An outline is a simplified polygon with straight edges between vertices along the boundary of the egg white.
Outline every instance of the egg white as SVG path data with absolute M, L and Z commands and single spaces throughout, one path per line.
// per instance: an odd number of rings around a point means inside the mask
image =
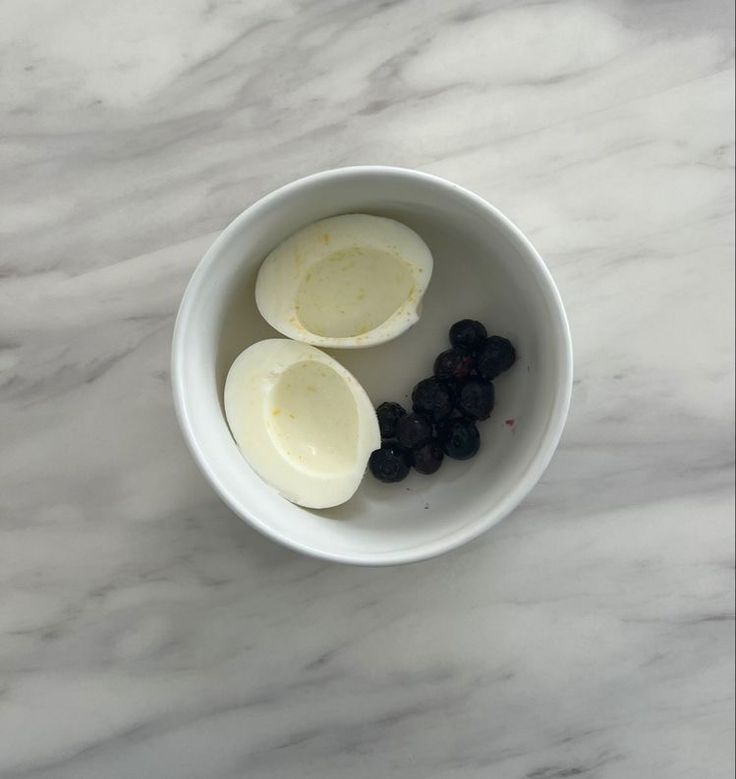
M 376 415 L 371 402 L 362 386 L 346 369 L 330 356 L 310 345 L 287 339 L 268 339 L 250 346 L 237 357 L 227 375 L 224 392 L 224 404 L 227 421 L 236 443 L 250 466 L 285 498 L 296 504 L 312 508 L 326 508 L 344 503 L 355 493 L 363 477 L 370 453 L 380 446 L 380 434 Z
M 270 325 L 287 337 L 317 346 L 351 348 L 371 346 L 394 339 L 414 324 L 420 316 L 420 303 L 432 275 L 433 259 L 429 248 L 419 235 L 408 227 L 392 219 L 363 214 L 347 214 L 318 221 L 299 230 L 284 241 L 267 256 L 259 270 L 256 286 L 256 302 L 259 310 Z

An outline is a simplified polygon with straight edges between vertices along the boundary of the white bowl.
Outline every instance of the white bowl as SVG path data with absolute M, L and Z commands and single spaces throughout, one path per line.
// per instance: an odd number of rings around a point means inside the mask
M 572 347 L 567 321 L 558 291 L 542 259 L 522 233 L 495 208 L 468 190 L 432 175 L 391 167 L 354 167 L 328 171 L 295 181 L 264 197 L 239 215 L 214 242 L 194 273 L 184 295 L 177 318 L 172 346 L 172 385 L 178 420 L 196 462 L 224 501 L 243 519 L 275 540 L 310 555 L 347 563 L 373 565 L 404 563 L 437 555 L 471 540 L 506 516 L 533 488 L 549 462 L 558 443 L 568 411 L 572 382 Z M 394 341 L 367 349 L 329 351 L 358 378 L 376 404 L 388 399 L 407 404 L 412 385 L 431 374 L 434 356 L 447 347 L 447 332 L 452 322 L 469 316 L 485 323 L 490 333 L 510 337 L 519 354 L 515 367 L 496 381 L 496 407 L 490 420 L 481 424 L 481 452 L 465 463 L 446 459 L 437 475 L 423 476 L 414 472 L 400 484 L 384 485 L 367 474 L 355 496 L 347 504 L 328 510 L 309 510 L 289 503 L 257 476 L 241 455 L 229 431 L 223 411 L 223 383 L 230 364 L 245 347 L 264 338 L 278 336 L 261 317 L 255 305 L 254 288 L 258 266 L 273 247 L 298 228 L 327 216 L 354 212 L 370 213 L 395 218 L 417 231 L 430 246 L 436 264 L 419 323 Z

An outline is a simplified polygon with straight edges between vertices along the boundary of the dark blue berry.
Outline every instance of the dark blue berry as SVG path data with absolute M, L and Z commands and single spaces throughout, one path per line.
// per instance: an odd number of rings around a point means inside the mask
M 373 451 L 369 459 L 369 469 L 374 476 L 381 481 L 388 483 L 394 483 L 402 480 L 408 475 L 410 468 L 408 452 L 397 444 L 389 443 L 383 443 L 380 449 Z
M 442 449 L 437 441 L 432 440 L 413 450 L 412 454 L 413 464 L 416 471 L 422 474 L 427 475 L 435 473 L 441 465 L 443 460 L 443 453 Z
M 475 360 L 472 354 L 458 349 L 454 348 L 442 352 L 436 359 L 434 365 L 434 373 L 436 377 L 442 380 L 451 380 L 459 382 L 465 381 L 475 369 Z
M 487 419 L 490 415 L 493 409 L 495 401 L 495 393 L 493 384 L 489 382 L 485 382 L 477 380 L 471 380 L 464 385 L 461 390 L 459 402 L 457 407 L 461 412 L 474 419 L 481 420 Z
M 449 333 L 450 341 L 453 347 L 472 352 L 476 351 L 480 347 L 487 336 L 487 332 L 483 324 L 477 321 L 468 319 L 464 319 L 457 322 L 451 326 Z
M 452 400 L 449 390 L 437 379 L 433 377 L 420 381 L 415 387 L 412 394 L 413 411 L 424 415 L 434 422 L 438 422 L 448 417 L 452 409 Z
M 432 436 L 432 424 L 424 416 L 414 413 L 405 416 L 399 419 L 396 428 L 396 436 L 400 445 L 409 449 L 413 449 L 422 445 L 429 441 Z
M 509 340 L 498 336 L 492 336 L 483 343 L 477 355 L 477 372 L 483 379 L 491 380 L 509 369 L 514 363 L 516 359 L 516 353 L 514 347 Z
M 460 396 L 463 384 L 455 381 L 450 380 L 442 382 L 445 387 L 448 391 L 453 412 L 457 409 L 460 401 Z
M 440 433 L 440 443 L 445 454 L 453 459 L 464 460 L 471 458 L 477 453 L 480 447 L 480 437 L 478 429 L 473 421 L 464 419 L 451 420 L 444 425 Z
M 407 413 L 400 404 L 391 402 L 385 402 L 380 404 L 376 410 L 380 432 L 382 439 L 394 438 L 396 435 L 397 422 Z

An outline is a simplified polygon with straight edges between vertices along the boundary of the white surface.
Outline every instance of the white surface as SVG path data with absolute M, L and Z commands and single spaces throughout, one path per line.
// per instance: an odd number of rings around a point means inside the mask
M 389 564 L 426 558 L 463 544 L 503 518 L 534 487 L 556 447 L 567 415 L 572 379 L 572 361 L 569 331 L 558 293 L 543 262 L 528 241 L 507 219 L 478 197 L 434 176 L 395 168 L 359 167 L 327 172 L 297 181 L 265 197 L 238 217 L 210 248 L 188 285 L 177 319 L 172 349 L 172 381 L 178 417 L 196 460 L 227 504 L 262 531 L 288 545 L 326 559 L 365 564 Z M 497 404 L 490 422 L 484 425 L 481 451 L 471 463 L 445 462 L 441 477 L 429 479 L 415 473 L 398 487 L 367 478 L 351 501 L 328 512 L 311 512 L 289 504 L 269 489 L 244 465 L 226 426 L 221 404 L 221 376 L 241 350 L 262 338 L 265 324 L 253 304 L 253 286 L 265 251 L 299 225 L 341 210 L 382 212 L 403 221 L 426 239 L 434 257 L 434 281 L 425 297 L 422 320 L 401 338 L 370 349 L 338 350 L 334 353 L 368 392 L 374 404 L 399 399 L 407 405 L 412 386 L 430 372 L 435 355 L 446 348 L 449 325 L 466 316 L 484 321 L 492 332 L 510 336 L 519 353 L 515 367 L 496 382 Z
M 64 2 L 5 0 L 0 7 L 0 199 L 0 523 L 0 776 L 47 779 L 222 778 L 431 779 L 590 779 L 722 779 L 733 776 L 733 3 L 724 2 L 488 4 L 408 2 L 369 8 L 367 3 Z M 287 551 L 251 530 L 220 503 L 194 465 L 175 424 L 167 368 L 174 313 L 193 268 L 222 227 L 259 196 L 303 174 L 348 163 L 397 163 L 439 174 L 481 193 L 522 227 L 548 262 L 565 300 L 575 342 L 577 384 L 562 444 L 536 491 L 508 519 L 472 544 L 430 562 L 379 571 L 321 563 Z
M 219 450 L 221 436 L 214 437 L 213 456 L 206 461 L 204 471 L 213 470 L 213 481 L 230 490 L 229 502 L 233 502 L 239 490 L 247 510 L 250 494 L 259 494 L 277 516 L 283 509 L 284 500 L 315 508 L 333 507 L 351 499 L 361 482 L 371 453 L 381 445 L 380 431 L 373 405 L 362 386 L 342 365 L 324 352 L 301 342 L 279 338 L 258 341 L 243 351 L 229 368 L 224 389 L 222 410 L 217 396 L 213 401 L 218 418 L 216 425 L 221 428 L 226 423 L 242 456 L 238 462 L 219 465 L 226 453 Z M 209 370 L 202 370 L 203 381 L 215 382 L 215 358 L 213 353 Z M 181 419 L 185 434 L 193 435 L 185 414 Z M 227 482 L 227 473 L 238 473 L 232 485 Z M 229 443 L 225 451 L 231 456 L 233 447 Z M 205 439 L 210 431 L 205 427 L 201 434 Z M 263 477 L 263 484 L 252 471 Z

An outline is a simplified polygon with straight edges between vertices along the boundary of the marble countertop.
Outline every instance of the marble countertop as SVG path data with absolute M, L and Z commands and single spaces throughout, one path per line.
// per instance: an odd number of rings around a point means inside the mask
M 0 12 L 0 772 L 1 778 L 409 779 L 730 778 L 734 770 L 734 408 L 733 404 L 734 86 L 733 4 L 729 1 L 541 2 L 290 0 L 101 3 L 96 0 L 4 0 Z M 443 175 L 488 197 L 526 231 L 548 261 L 567 305 L 577 354 L 572 412 L 560 449 L 539 486 L 510 518 L 469 546 L 438 559 L 393 569 L 359 569 L 307 559 L 261 538 L 220 503 L 193 464 L 177 429 L 170 396 L 168 359 L 174 314 L 188 277 L 219 229 L 259 196 L 305 173 L 359 162 L 403 165 Z

